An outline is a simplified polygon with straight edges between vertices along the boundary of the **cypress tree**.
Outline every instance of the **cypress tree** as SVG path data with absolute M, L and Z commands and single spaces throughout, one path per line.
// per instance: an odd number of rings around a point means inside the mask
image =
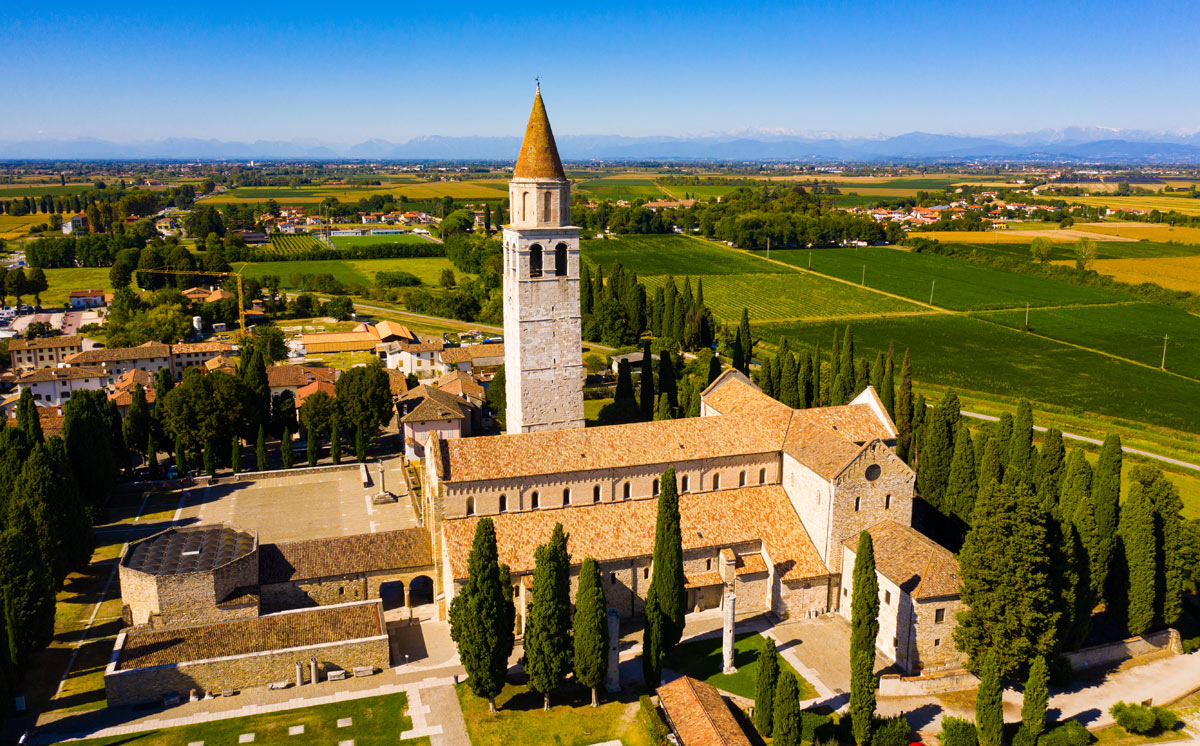
M 643 671 L 661 675 L 661 662 L 679 640 L 682 634 L 686 609 L 686 593 L 682 557 L 682 544 L 678 492 L 674 467 L 669 467 L 663 474 L 660 481 L 660 493 L 658 499 L 651 581 L 646 600 L 647 623 L 644 638 Z M 647 686 L 657 687 L 658 678 L 647 678 Z
M 1031 738 L 1031 743 L 1035 743 L 1045 729 L 1049 694 L 1048 689 L 1048 669 L 1045 656 L 1037 656 L 1031 665 L 1029 675 L 1024 688 L 1022 708 L 1022 725 Z
M 133 391 L 131 403 L 122 424 L 126 442 L 134 448 L 139 444 L 147 443 L 148 437 L 152 428 L 152 416 L 145 392 L 141 384 L 136 384 Z M 151 454 L 147 451 L 146 456 L 147 460 L 151 459 Z
M 281 451 L 282 467 L 289 470 L 293 465 L 292 442 L 292 435 L 290 429 L 285 427 L 281 441 Z
M 1014 427 L 1014 421 L 1012 416 L 1008 411 L 1001 414 L 996 426 L 996 439 L 1001 459 L 1001 479 L 1006 468 Z
M 548 711 L 550 694 L 562 685 L 570 668 L 571 643 L 569 565 L 570 559 L 567 547 L 567 538 L 560 523 L 556 523 L 549 542 L 536 549 L 531 602 L 524 636 L 525 668 L 532 688 L 543 694 L 543 709 Z
M 257 470 L 261 472 L 268 470 L 268 464 L 265 437 L 265 431 L 263 425 L 259 425 L 256 443 L 256 462 Z
M 147 438 L 146 454 L 148 473 L 150 479 L 156 479 L 158 475 L 158 466 L 157 447 L 154 433 L 152 429 L 148 429 Z
M 17 406 L 17 425 L 25 434 L 31 446 L 40 443 L 44 440 L 36 405 L 30 387 L 25 387 L 21 391 Z
M 855 351 L 851 329 L 847 326 L 842 342 L 841 356 L 839 361 L 838 374 L 839 378 L 844 378 L 845 382 L 841 391 L 841 404 L 847 404 L 857 392 L 854 389 L 857 373 L 855 358 Z
M 958 650 L 969 656 L 968 667 L 977 672 L 988 653 L 995 653 L 1002 675 L 1010 675 L 1023 669 L 1033 657 L 1054 652 L 1061 613 L 1056 597 L 1052 560 L 1048 552 L 1047 515 L 1036 496 L 1025 485 L 1001 483 L 992 484 L 981 491 L 974 510 L 972 525 L 965 538 L 959 557 L 962 602 L 966 607 L 953 634 Z
M 718 354 L 714 354 L 713 356 L 709 361 L 707 376 L 707 385 L 709 385 L 715 381 L 720 375 L 722 371 L 722 366 L 720 358 Z
M 869 374 L 870 384 L 878 393 L 882 392 L 885 367 L 886 363 L 884 354 L 880 351 L 871 366 Z
M 854 737 L 857 744 L 864 746 L 870 742 L 876 703 L 874 668 L 875 658 L 875 644 L 879 629 L 879 592 L 871 534 L 864 530 L 860 532 L 853 574 L 850 653 L 851 685 L 849 708 Z
M 739 327 L 739 333 L 741 338 L 743 363 L 745 367 L 743 372 L 747 372 L 751 366 L 753 355 L 754 342 L 752 336 L 749 321 L 748 310 L 743 308 L 742 315 Z
M 784 356 L 780 368 L 780 401 L 788 407 L 795 409 L 802 406 L 799 388 L 799 373 L 797 369 L 795 358 L 789 350 Z
M 614 398 L 615 403 L 619 403 L 625 405 L 634 404 L 636 407 L 636 397 L 633 386 L 631 368 L 628 359 L 621 359 L 618 364 L 618 372 Z
M 890 347 L 886 360 L 882 384 L 879 394 L 882 404 L 889 415 L 894 420 L 896 416 L 895 405 L 895 385 L 894 356 Z
M 654 394 L 655 388 L 653 370 L 653 360 L 650 349 L 650 344 L 647 340 L 643 345 L 643 354 L 641 364 L 641 371 L 639 403 L 643 420 L 651 420 L 655 413 L 655 398 Z
M 306 451 L 307 463 L 309 467 L 316 467 L 318 460 L 318 435 L 316 431 L 310 428 L 306 434 Z
M 941 406 L 936 406 L 930 413 L 924 429 L 917 469 L 916 488 L 919 496 L 936 509 L 943 513 L 949 512 L 944 500 L 954 451 L 954 443 L 947 419 L 947 410 Z
M 969 427 L 960 421 L 955 440 L 947 487 L 944 497 L 946 512 L 955 516 L 965 523 L 969 525 L 979 487 L 975 457 L 975 449 Z
M 667 622 L 660 605 L 657 588 L 652 584 L 647 592 L 644 608 L 643 646 L 641 656 L 643 679 L 647 688 L 654 690 L 661 682 L 661 668 L 666 655 L 664 648 L 665 627 Z
M 1160 469 L 1147 465 L 1138 465 L 1131 475 L 1134 485 L 1141 485 L 1150 501 L 1153 510 L 1156 548 L 1155 599 L 1156 620 L 1168 626 L 1175 626 L 1182 612 L 1182 596 L 1187 572 L 1184 543 L 1184 530 L 1181 515 L 1183 505 L 1177 487 L 1167 480 Z
M 187 467 L 185 447 L 182 437 L 177 437 L 175 444 L 175 455 L 174 453 L 176 468 L 181 479 L 187 475 Z
M 7 518 L 5 530 L 0 535 L 0 582 L 2 590 L 4 624 L 7 634 L 8 669 L 15 672 L 25 670 L 29 655 L 47 646 L 53 640 L 55 609 L 54 582 L 40 552 L 29 551 L 31 538 L 37 534 L 34 523 L 25 505 L 14 505 Z
M 30 518 L 35 531 L 27 536 L 27 542 L 36 548 L 43 566 L 49 574 L 52 592 L 65 578 L 70 570 L 86 566 L 94 546 L 93 529 L 72 474 L 61 439 L 57 436 L 33 447 L 11 489 L 12 497 L 8 507 L 8 515 L 25 514 Z
M 812 360 L 810 356 L 807 352 L 801 352 L 800 356 L 798 377 L 797 384 L 798 404 L 799 408 L 807 408 L 813 406 L 813 379 Z
M 1020 478 L 1032 486 L 1035 465 L 1033 459 L 1035 453 L 1032 442 L 1033 436 L 1033 424 L 1031 407 L 1028 400 L 1021 399 L 1018 404 L 1017 412 L 1013 427 L 1005 462 L 1005 480 Z
M 455 643 L 462 663 L 469 677 L 467 682 L 475 695 L 488 699 L 490 712 L 495 713 L 495 697 L 502 691 L 514 640 L 515 610 L 507 567 L 499 564 L 494 524 L 490 517 L 483 517 L 477 522 L 468 564 L 468 579 L 461 591 L 452 601 L 449 612 L 452 639 Z
M 906 349 L 902 366 L 901 381 L 895 407 L 895 419 L 898 432 L 896 451 L 899 457 L 911 465 L 913 462 L 911 458 L 911 446 L 913 434 L 913 415 L 914 417 L 912 386 L 912 372 L 910 351 Z
M 581 685 L 591 689 L 593 707 L 598 706 L 597 689 L 604 682 L 607 673 L 609 640 L 608 631 L 607 604 L 603 589 L 599 566 L 594 558 L 584 558 L 579 575 L 573 629 L 573 658 L 575 679 Z
M 215 458 L 213 452 L 213 448 L 211 440 L 206 440 L 203 447 L 202 459 L 205 471 L 210 477 L 215 475 L 216 468 L 215 463 Z
M 855 376 L 854 376 L 851 389 L 847 398 L 848 402 L 864 390 L 870 385 L 871 367 L 870 363 L 866 360 L 861 358 L 856 360 Z
M 1090 502 L 1089 512 L 1094 523 L 1095 504 L 1091 501 L 1092 481 L 1093 474 L 1092 468 L 1086 459 L 1085 453 L 1082 447 L 1075 447 L 1067 459 L 1061 481 L 1060 502 L 1060 514 L 1064 516 L 1073 516 L 1079 503 L 1086 496 Z
M 1050 525 L 1058 527 L 1062 545 L 1055 559 L 1060 569 L 1057 583 L 1062 588 L 1061 595 L 1064 622 L 1060 627 L 1061 648 L 1066 650 L 1075 649 L 1083 645 L 1091 630 L 1091 617 L 1097 601 L 1091 586 L 1091 569 L 1087 552 L 1084 546 L 1078 526 L 1073 520 L 1053 520 Z
M 580 307 L 581 315 L 585 318 L 589 316 L 593 313 L 592 283 L 591 272 L 589 266 L 586 262 L 581 262 L 580 273 Z
M 1086 597 L 1090 599 L 1089 612 L 1103 595 L 1103 589 L 1098 579 L 1104 576 L 1098 563 L 1104 561 L 1103 546 L 1096 522 L 1094 504 L 1090 492 L 1085 491 L 1076 502 L 1071 518 L 1087 563 L 1087 576 L 1089 583 L 1089 591 Z
M 1061 486 L 1065 465 L 1066 455 L 1061 431 L 1050 426 L 1044 435 L 1041 451 L 1038 457 L 1034 480 L 1039 490 L 1053 499 L 1055 505 L 1061 504 Z M 1070 513 L 1065 516 L 1069 519 Z
M 672 359 L 673 355 L 670 350 L 665 349 L 660 353 L 658 379 L 659 393 L 667 396 L 671 407 L 675 408 L 678 404 L 677 382 Z
M 1098 534 L 1101 540 L 1101 550 L 1104 561 L 1100 568 L 1101 576 L 1098 580 L 1100 587 L 1105 588 L 1107 568 L 1114 549 L 1118 523 L 1122 460 L 1122 452 L 1120 436 L 1111 433 L 1105 439 L 1094 474 L 1092 489 Z
M 800 725 L 801 717 L 799 705 L 799 688 L 795 677 L 791 670 L 785 668 L 779 672 L 775 690 L 775 699 L 773 705 L 772 742 L 773 746 L 800 746 Z
M 822 365 L 819 344 L 814 346 L 812 357 L 812 383 L 813 387 L 812 404 L 813 407 L 822 406 L 827 404 L 828 388 L 823 385 L 822 378 Z
M 773 708 L 776 686 L 779 674 L 779 662 L 773 639 L 763 636 L 762 646 L 757 657 L 757 662 L 754 715 L 754 724 L 762 736 L 770 738 L 773 728 Z
M 366 438 L 363 426 L 360 424 L 356 427 L 355 438 L 355 449 L 356 459 L 360 464 L 366 461 Z
M 341 451 L 340 434 L 339 417 L 335 416 L 331 420 L 330 435 L 330 448 L 331 460 L 333 464 L 337 465 L 341 463 Z
M 738 329 L 732 345 L 731 364 L 733 368 L 746 374 L 748 367 L 744 361 L 743 347 L 740 328 Z
M 656 421 L 673 419 L 670 403 L 666 394 L 659 396 L 655 413 L 653 419 Z
M 231 470 L 233 474 L 237 474 L 240 472 L 241 460 L 241 448 L 240 439 L 236 436 L 232 437 L 231 456 Z
M 1003 711 L 1001 673 L 1001 666 L 998 655 L 991 653 L 984 660 L 976 701 L 976 722 L 980 746 L 1000 746 L 1003 730 Z
M 831 387 L 831 404 L 836 405 L 842 403 L 836 399 L 836 380 L 842 372 L 840 356 L 842 348 L 839 330 L 835 327 L 833 331 L 833 336 L 832 349 L 829 364 L 829 380 Z

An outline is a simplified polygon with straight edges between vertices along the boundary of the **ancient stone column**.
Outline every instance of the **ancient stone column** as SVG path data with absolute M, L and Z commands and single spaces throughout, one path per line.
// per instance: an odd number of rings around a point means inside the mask
M 295 666 L 296 686 L 299 687 L 303 685 L 303 665 L 301 661 L 296 661 Z
M 730 674 L 735 673 L 734 660 L 734 630 L 736 597 L 735 593 L 726 593 L 724 597 L 723 620 L 723 673 Z
M 606 691 L 611 693 L 620 691 L 619 650 L 620 644 L 620 621 L 619 612 L 611 607 L 607 612 L 609 644 L 608 651 L 608 661 L 605 685 Z
M 379 490 L 380 494 L 387 494 L 385 479 L 385 468 L 384 463 L 381 459 L 380 463 L 379 478 Z
M 316 659 L 311 657 L 309 663 L 310 673 L 310 682 L 314 684 L 318 682 L 318 668 Z

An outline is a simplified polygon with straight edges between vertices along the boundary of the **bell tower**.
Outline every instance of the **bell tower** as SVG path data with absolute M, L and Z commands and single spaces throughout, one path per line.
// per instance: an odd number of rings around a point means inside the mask
M 570 225 L 570 183 L 565 176 L 540 91 L 539 85 L 510 186 L 510 224 L 503 226 L 503 283 L 506 389 L 507 396 L 506 427 L 508 434 L 584 427 L 583 380 L 579 275 L 579 228 Z

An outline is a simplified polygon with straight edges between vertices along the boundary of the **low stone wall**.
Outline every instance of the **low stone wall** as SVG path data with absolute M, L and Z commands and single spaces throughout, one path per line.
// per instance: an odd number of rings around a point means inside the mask
M 219 475 L 217 479 L 239 482 L 317 474 L 331 472 L 345 471 L 358 469 L 359 463 L 353 461 L 349 463 L 311 467 L 249 472 L 243 472 L 236 475 Z
M 105 688 L 108 706 L 114 706 L 158 702 L 167 694 L 176 693 L 185 701 L 191 690 L 219 692 L 226 689 L 240 690 L 251 687 L 264 686 L 277 681 L 296 682 L 296 661 L 302 662 L 302 676 L 305 683 L 310 683 L 309 658 L 317 659 L 319 672 L 340 669 L 352 672 L 356 667 L 369 666 L 377 670 L 386 669 L 390 664 L 390 648 L 387 635 L 244 655 L 120 671 L 116 670 L 115 658 L 124 643 L 125 633 L 121 633 L 117 640 L 114 658 L 105 674 Z
M 938 693 L 972 689 L 979 685 L 978 677 L 968 671 L 957 670 L 927 675 L 906 677 L 895 674 L 887 674 L 881 677 L 878 691 L 880 696 L 920 696 Z
M 1177 653 L 1182 653 L 1182 646 L 1179 632 L 1174 629 L 1166 629 L 1151 634 L 1073 651 L 1064 655 L 1075 673 L 1099 666 L 1104 666 L 1122 662 L 1135 658 L 1168 650 Z

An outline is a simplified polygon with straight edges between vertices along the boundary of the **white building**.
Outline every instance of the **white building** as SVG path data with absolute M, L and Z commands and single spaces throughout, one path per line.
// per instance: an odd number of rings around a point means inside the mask
M 101 390 L 112 383 L 114 376 L 111 372 L 99 367 L 60 367 L 37 369 L 23 375 L 17 380 L 18 390 L 30 389 L 34 399 L 39 405 L 56 406 L 63 404 L 77 390 Z

